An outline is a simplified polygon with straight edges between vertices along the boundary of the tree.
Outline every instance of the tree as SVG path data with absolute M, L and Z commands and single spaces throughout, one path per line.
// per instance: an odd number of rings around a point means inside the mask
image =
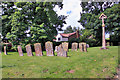
M 2 34 L 3 38 L 5 38 L 7 33 L 11 31 L 12 25 L 11 27 L 11 22 L 12 16 L 15 11 L 15 8 L 12 6 L 14 6 L 14 2 L 4 2 L 0 3 L 2 4 Z
M 82 29 L 78 28 L 80 27 L 76 28 L 75 25 L 72 29 L 71 25 L 67 27 L 65 31 L 64 29 L 64 33 L 68 34 L 66 33 L 72 33 L 77 31 L 78 30 L 79 30 L 79 34 L 83 33 L 82 32 Z
M 69 26 L 65 29 L 67 30 L 64 30 L 64 33 L 70 33 L 74 32 L 71 26 Z
M 14 48 L 16 48 L 18 44 L 19 45 L 21 44 L 24 49 L 25 47 L 25 45 L 28 44 L 33 44 L 37 42 L 39 42 L 43 43 L 48 40 L 52 41 L 54 37 L 57 33 L 57 29 L 60 30 L 63 26 L 63 25 L 65 22 L 66 16 L 62 15 L 60 16 L 59 17 L 53 9 L 56 6 L 54 5 L 59 5 L 60 7 L 61 8 L 62 8 L 61 3 L 55 2 L 53 3 L 52 1 L 51 3 L 45 2 L 14 2 L 14 6 L 15 4 L 17 8 L 15 10 L 14 14 L 12 16 L 11 21 L 10 19 L 12 28 L 11 27 L 10 32 L 7 33 L 7 38 L 11 40 L 12 43 Z
M 106 33 L 111 33 L 113 30 L 114 32 L 116 27 L 118 30 L 119 26 L 119 22 L 118 22 L 120 18 L 119 17 L 118 15 L 120 15 L 119 10 L 120 10 L 119 5 L 120 7 L 120 4 L 114 4 L 114 7 L 113 5 L 111 6 L 109 5 L 113 3 L 110 3 L 106 5 L 108 7 L 102 7 L 103 2 L 102 4 L 102 2 L 95 3 L 97 2 L 93 2 L 91 6 L 91 7 L 95 6 L 95 8 L 93 9 L 90 8 L 90 10 L 87 6 L 87 9 L 84 5 L 83 10 L 86 10 L 82 12 L 85 12 L 80 15 L 82 16 L 79 22 L 86 28 L 84 29 L 88 29 L 92 31 L 93 33 L 94 36 L 95 34 L 95 39 L 96 39 L 99 45 L 101 45 L 102 41 L 102 34 L 99 33 L 102 33 L 102 25 L 101 27 L 102 23 L 100 19 L 99 21 L 99 16 L 100 16 L 102 12 L 109 17 L 105 20 L 106 29 Z M 101 6 L 97 5 L 95 4 L 101 4 L 99 5 Z M 98 6 L 101 8 L 97 9 L 99 7 Z M 84 4 L 86 5 L 85 2 Z M 104 10 L 102 9 L 105 8 Z

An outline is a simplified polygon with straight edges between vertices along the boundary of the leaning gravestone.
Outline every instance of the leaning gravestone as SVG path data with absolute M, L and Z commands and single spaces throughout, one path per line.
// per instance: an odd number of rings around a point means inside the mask
M 66 51 L 68 51 L 68 43 L 67 42 L 63 42 L 62 45 L 63 49 Z
M 30 44 L 29 44 L 25 46 L 27 47 L 26 48 L 27 56 L 33 56 L 33 55 Z
M 79 43 L 79 48 L 82 53 L 84 51 L 83 44 L 81 43 Z
M 35 43 L 34 45 L 36 56 L 42 56 L 43 55 L 42 52 L 41 43 Z
M 6 45 L 5 47 L 4 45 L 4 54 L 7 55 Z
M 19 56 L 23 56 L 23 53 L 22 48 L 19 44 L 18 46 L 18 50 Z
M 73 43 L 72 44 L 72 51 L 77 51 L 78 45 L 79 44 L 75 42 Z
M 58 46 L 57 56 L 60 56 L 67 57 L 67 51 L 64 50 L 62 46 L 62 44 Z
M 53 49 L 53 43 L 49 41 L 45 43 L 46 53 L 47 51 L 47 56 L 54 56 Z

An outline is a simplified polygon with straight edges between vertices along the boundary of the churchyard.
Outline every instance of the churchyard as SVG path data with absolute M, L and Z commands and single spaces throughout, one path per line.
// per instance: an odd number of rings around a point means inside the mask
M 0 4 L 1 5 L 0 9 L 2 10 L 1 14 L 2 20 L 2 27 L 0 33 L 0 58 L 2 63 L 0 65 L 0 72 L 2 69 L 2 78 L 59 78 L 116 78 L 120 79 L 120 67 L 118 57 L 118 49 L 120 33 L 119 15 L 120 9 L 120 3 L 100 2 L 95 3 L 90 1 L 91 2 L 80 2 L 79 5 L 81 8 L 79 19 L 74 23 L 74 19 L 79 16 L 71 18 L 69 25 L 66 20 L 69 19 L 69 15 L 73 13 L 72 9 L 67 11 L 67 15 L 62 14 L 58 15 L 57 11 L 54 10 L 56 5 L 60 9 L 64 8 L 63 3 L 56 2 L 51 3 L 45 2 L 4 2 Z M 78 7 L 74 7 L 73 9 L 77 10 Z M 67 29 L 63 30 L 64 26 Z M 79 23 L 81 25 L 75 25 Z
M 23 54 L 21 57 L 18 52 L 7 52 L 7 55 L 4 55 L 3 51 L 2 54 L 2 73 L 3 71 L 2 76 L 4 78 L 113 78 L 116 73 L 116 69 L 118 65 L 118 46 L 109 46 L 109 49 L 107 50 L 100 50 L 100 47 L 93 47 L 87 48 L 87 52 L 81 52 L 79 48 L 76 50 L 69 49 L 67 53 L 67 56 L 64 57 L 59 55 L 60 56 L 56 55 L 59 53 L 55 52 L 54 51 L 54 56 L 48 56 L 47 52 L 45 51 L 44 50 L 42 56 L 40 55 L 38 56 L 37 57 L 35 52 L 33 52 L 31 53 L 35 56 L 30 56 L 26 53 L 23 53 Z

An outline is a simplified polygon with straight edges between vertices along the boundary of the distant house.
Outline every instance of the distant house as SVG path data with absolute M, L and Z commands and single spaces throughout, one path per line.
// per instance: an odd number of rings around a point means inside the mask
M 52 40 L 58 42 L 64 41 L 68 41 L 73 38 L 79 38 L 80 34 L 79 36 L 79 31 L 78 30 L 75 32 L 67 34 L 63 33 L 60 33 L 56 36 L 54 37 L 57 38 Z

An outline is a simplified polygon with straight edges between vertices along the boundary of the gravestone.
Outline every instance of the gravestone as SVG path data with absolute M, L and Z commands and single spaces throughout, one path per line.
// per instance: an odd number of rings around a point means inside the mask
M 84 48 L 84 52 L 87 52 L 87 47 L 86 43 L 83 43 Z
M 5 47 L 4 45 L 4 54 L 7 55 L 6 45 Z
M 53 49 L 53 43 L 49 41 L 45 43 L 46 53 L 47 51 L 47 56 L 54 56 Z
M 64 50 L 62 46 L 62 44 L 58 46 L 57 56 L 60 56 L 67 57 L 67 51 Z
M 35 43 L 34 45 L 36 56 L 43 56 L 42 52 L 41 43 Z
M 27 56 L 33 56 L 32 50 L 30 44 L 29 44 L 25 46 L 27 47 L 26 48 Z
M 62 46 L 65 51 L 68 51 L 68 45 L 70 45 L 66 42 L 64 42 L 63 41 Z
M 72 51 L 77 51 L 78 47 L 78 43 L 74 42 L 73 44 L 72 42 Z
M 60 43 L 59 47 L 58 45 L 57 56 L 62 56 L 61 49 L 62 45 Z
M 79 43 L 79 48 L 82 53 L 84 50 L 83 44 L 81 43 Z
M 23 53 L 22 48 L 19 44 L 18 46 L 18 50 L 19 56 L 23 56 Z

